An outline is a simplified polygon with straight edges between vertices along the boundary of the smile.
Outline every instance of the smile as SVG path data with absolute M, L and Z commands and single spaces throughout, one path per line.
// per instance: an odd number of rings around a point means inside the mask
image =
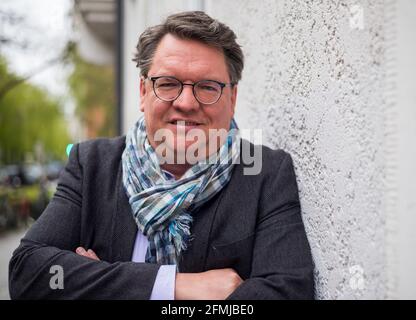
M 202 124 L 194 121 L 177 120 L 172 120 L 174 121 L 170 121 L 169 123 L 174 125 L 181 126 L 197 126 Z

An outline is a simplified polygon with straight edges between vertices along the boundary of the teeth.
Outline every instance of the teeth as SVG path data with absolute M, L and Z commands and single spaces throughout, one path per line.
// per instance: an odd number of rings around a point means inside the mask
M 194 122 L 185 121 L 179 120 L 181 121 L 173 121 L 172 123 L 176 125 L 187 125 L 189 126 L 198 125 L 198 123 Z

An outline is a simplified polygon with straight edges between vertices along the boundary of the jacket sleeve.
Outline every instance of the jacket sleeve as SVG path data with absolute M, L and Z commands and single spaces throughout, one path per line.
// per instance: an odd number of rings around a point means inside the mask
M 61 173 L 56 191 L 49 205 L 23 238 L 19 246 L 14 252 L 9 264 L 9 291 L 12 299 L 149 299 L 151 294 L 154 282 L 160 265 L 155 264 L 128 262 L 115 262 L 97 261 L 78 255 L 74 251 L 80 242 L 82 195 L 82 167 L 79 162 L 79 144 L 72 148 L 67 165 Z M 63 276 L 61 285 L 57 287 L 59 273 L 56 268 L 62 271 Z
M 284 152 L 280 167 L 277 172 L 266 174 L 266 180 L 261 191 L 261 196 L 259 206 L 259 214 L 257 222 L 250 277 L 243 282 L 227 299 L 232 300 L 237 299 L 242 300 L 259 299 L 314 299 L 314 278 L 313 271 L 314 267 L 309 245 L 302 220 L 296 178 L 291 157 Z M 270 161 L 276 163 L 277 157 Z M 274 154 L 282 151 L 273 151 Z

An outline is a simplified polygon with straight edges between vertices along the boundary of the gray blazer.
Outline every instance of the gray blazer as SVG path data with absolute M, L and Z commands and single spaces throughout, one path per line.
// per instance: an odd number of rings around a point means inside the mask
M 122 183 L 121 155 L 125 147 L 125 136 L 110 139 L 95 139 L 76 144 L 71 151 L 67 165 L 61 173 L 57 189 L 50 203 L 41 216 L 28 231 L 13 254 L 9 266 L 9 291 L 12 299 L 149 299 L 160 264 L 155 264 L 131 262 L 132 255 L 137 229 Z M 314 299 L 313 262 L 302 219 L 295 173 L 290 155 L 282 150 L 273 150 L 261 146 L 262 151 L 262 172 L 257 175 L 243 175 L 244 164 L 235 165 L 231 180 L 223 190 L 202 207 L 195 215 L 191 229 L 194 239 L 178 263 L 179 271 L 187 273 L 198 272 L 219 268 L 234 268 L 244 281 L 227 299 Z M 63 266 L 64 289 L 51 289 L 50 282 L 55 273 L 50 272 L 53 265 Z M 79 246 L 93 249 L 102 261 L 97 261 L 78 255 L 73 251 Z

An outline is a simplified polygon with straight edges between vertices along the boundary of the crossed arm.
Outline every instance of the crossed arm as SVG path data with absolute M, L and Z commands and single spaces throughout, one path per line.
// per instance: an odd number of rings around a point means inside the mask
M 81 226 L 83 222 L 81 217 L 82 195 L 82 168 L 79 161 L 79 145 L 75 145 L 71 152 L 69 160 L 61 175 L 57 190 L 52 200 L 41 216 L 29 230 L 21 241 L 20 245 L 14 252 L 9 264 L 9 289 L 11 299 L 149 299 L 160 265 L 147 263 L 125 262 L 120 261 L 112 263 L 102 260 L 91 250 L 85 251 L 79 250 Z M 175 299 L 224 299 L 243 281 L 232 268 L 198 273 L 176 273 Z M 51 278 L 50 269 L 54 265 L 60 265 L 64 271 L 64 290 L 53 290 L 49 283 Z
M 12 299 L 149 299 L 160 265 L 147 263 L 119 262 L 110 263 L 102 260 L 89 248 L 79 248 L 80 241 L 82 172 L 78 157 L 78 145 L 73 148 L 68 163 L 61 176 L 56 193 L 45 211 L 24 237 L 20 245 L 13 254 L 9 267 L 9 291 Z M 176 273 L 175 299 L 313 299 L 313 267 L 307 240 L 300 214 L 296 182 L 290 156 L 286 156 L 281 162 L 278 174 L 274 174 L 263 191 L 262 214 L 258 220 L 250 277 L 243 282 L 234 269 L 224 269 L 210 270 L 199 273 Z M 50 277 L 49 268 L 56 264 L 62 266 L 65 271 L 65 290 L 52 290 L 49 285 Z M 274 200 L 277 189 L 282 193 L 278 201 Z
M 236 271 L 230 268 L 225 269 L 219 269 L 198 273 L 177 273 L 175 283 L 175 300 L 192 300 L 196 299 L 207 300 L 223 300 L 227 298 L 243 281 Z M 100 260 L 96 253 L 91 249 L 86 249 L 82 247 L 79 247 L 75 250 L 78 255 L 86 257 L 99 262 Z

